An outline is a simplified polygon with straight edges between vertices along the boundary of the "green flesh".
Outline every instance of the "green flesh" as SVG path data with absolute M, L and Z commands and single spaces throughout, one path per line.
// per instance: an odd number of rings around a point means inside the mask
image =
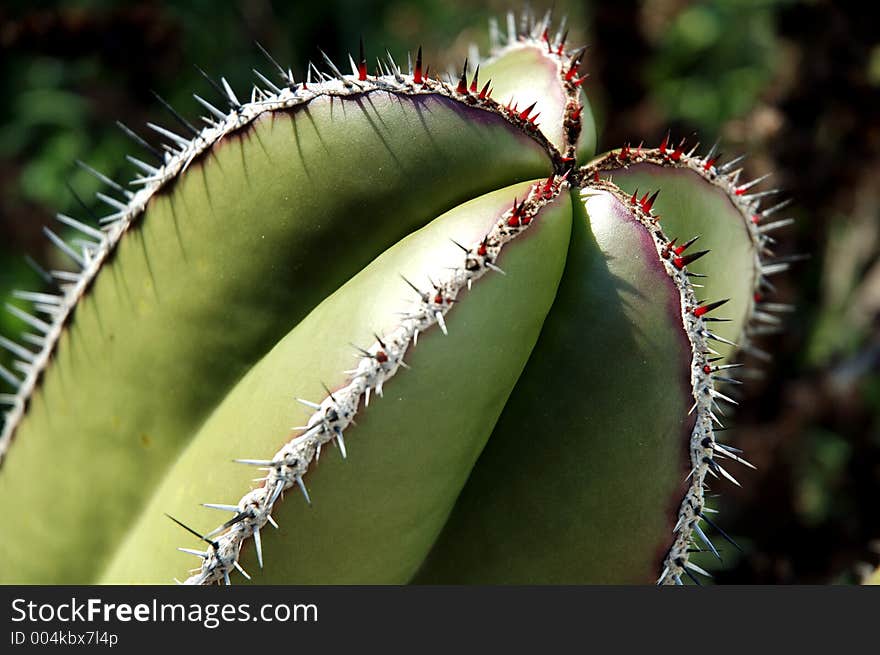
M 377 91 L 349 100 L 321 98 L 294 112 L 278 112 L 258 120 L 254 127 L 223 139 L 213 151 L 192 165 L 171 190 L 156 197 L 77 308 L 3 464 L 0 489 L 7 533 L 17 535 L 0 543 L 4 562 L 0 582 L 83 583 L 95 578 L 172 461 L 231 386 L 312 308 L 394 242 L 461 202 L 516 181 L 548 175 L 549 159 L 540 147 L 497 117 L 438 96 L 403 97 Z
M 297 491 L 290 491 L 273 514 L 282 529 L 261 532 L 266 568 L 260 573 L 251 547 L 242 562 L 257 583 L 406 583 L 435 539 L 524 366 L 555 295 L 564 264 L 571 223 L 571 208 L 564 194 L 499 258 L 507 276 L 490 273 L 458 297 L 461 302 L 448 313 L 449 337 L 432 327 L 405 358 L 412 369 L 401 371 L 386 384 L 384 399 L 375 397 L 345 434 L 348 460 L 329 444 L 305 480 L 314 504 L 309 507 Z M 227 518 L 197 505 L 203 502 L 236 503 L 259 471 L 230 462 L 234 457 L 269 458 L 291 434 L 289 426 L 304 423 L 311 411 L 292 402 L 295 397 L 317 400 L 324 396 L 322 380 L 333 390 L 346 381 L 342 371 L 354 365 L 356 353 L 349 343 L 365 346 L 374 340 L 372 332 L 394 325 L 414 294 L 397 275 L 402 273 L 418 284 L 427 284 L 426 274 L 439 278 L 444 266 L 462 262 L 462 254 L 450 239 L 469 244 L 480 239 L 516 196 L 523 198 L 528 184 L 498 191 L 455 209 L 391 248 L 320 305 L 268 353 L 230 393 L 171 468 L 101 581 L 167 583 L 198 561 L 174 548 L 200 545 L 163 515 L 163 511 L 189 520 L 205 533 Z
M 536 122 L 545 136 L 560 150 L 566 149 L 563 126 L 566 98 L 556 62 L 547 55 L 546 50 L 538 46 L 522 44 L 510 49 L 500 56 L 481 66 L 480 78 L 487 81 L 491 79 L 492 97 L 504 105 L 516 102 L 517 109 L 521 111 L 536 103 L 530 115 L 541 114 Z M 591 107 L 585 95 L 582 91 L 579 96 L 583 107 L 580 118 L 582 127 L 577 144 L 577 156 L 584 161 L 595 153 L 597 139 L 595 122 Z
M 723 191 L 708 183 L 696 173 L 682 169 L 666 168 L 646 163 L 639 163 L 626 168 L 612 171 L 613 181 L 627 193 L 661 190 L 652 211 L 661 217 L 660 222 L 666 235 L 682 244 L 694 236 L 701 236 L 686 252 L 710 249 L 711 253 L 687 266 L 689 271 L 708 276 L 696 281 L 704 287 L 698 290 L 698 298 L 710 302 L 730 297 L 728 303 L 714 312 L 712 316 L 731 319 L 730 322 L 716 322 L 710 328 L 720 336 L 735 342 L 739 339 L 747 321 L 755 285 L 755 251 L 744 219 Z M 729 359 L 733 349 L 724 343 L 713 343 L 713 348 Z
M 603 193 L 586 201 L 587 215 L 579 199 L 573 198 L 575 218 L 564 277 L 538 343 L 441 536 L 415 581 L 421 583 L 648 583 L 656 579 L 660 559 L 668 545 L 687 470 L 687 444 L 693 421 L 686 415 L 692 400 L 689 381 L 690 349 L 682 326 L 678 291 L 661 266 L 651 238 L 620 203 Z

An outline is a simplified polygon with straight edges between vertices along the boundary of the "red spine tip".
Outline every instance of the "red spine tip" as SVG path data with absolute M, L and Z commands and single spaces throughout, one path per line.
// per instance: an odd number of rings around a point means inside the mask
M 423 82 L 422 67 L 422 47 L 420 46 L 417 53 L 415 68 L 414 73 L 414 81 L 417 85 Z
M 478 65 L 471 83 L 469 89 L 471 93 L 476 93 L 478 90 L 479 65 Z
M 519 118 L 524 120 L 529 118 L 530 114 L 536 105 L 538 101 L 534 102 L 528 107 L 519 113 Z
M 359 81 L 366 81 L 367 77 L 367 65 L 364 46 L 363 38 L 361 37 L 359 47 L 359 54 L 358 75 Z
M 664 138 L 659 147 L 660 153 L 662 154 L 666 154 L 669 142 L 670 137 L 670 133 L 668 131 L 667 134 Z

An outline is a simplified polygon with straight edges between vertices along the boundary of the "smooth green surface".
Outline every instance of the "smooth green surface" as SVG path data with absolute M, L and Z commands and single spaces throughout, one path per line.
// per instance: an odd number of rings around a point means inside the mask
M 413 369 L 401 371 L 385 385 L 385 398 L 375 398 L 346 433 L 347 461 L 329 444 L 306 479 L 314 505 L 309 507 L 297 491 L 289 492 L 274 514 L 282 529 L 262 531 L 266 567 L 261 575 L 250 546 L 242 563 L 259 583 L 404 583 L 410 578 L 432 544 L 521 372 L 556 293 L 570 236 L 571 207 L 565 194 L 526 233 L 503 252 L 499 262 L 508 275 L 490 273 L 462 295 L 447 317 L 449 337 L 432 327 L 405 358 Z M 169 583 L 173 576 L 182 577 L 197 559 L 174 550 L 178 546 L 198 546 L 194 539 L 162 515 L 166 511 L 207 532 L 228 517 L 197 505 L 203 502 L 235 503 L 250 488 L 258 470 L 230 463 L 235 457 L 270 458 L 290 435 L 289 426 L 303 424 L 310 412 L 293 401 L 294 396 L 317 400 L 323 397 L 322 380 L 333 389 L 346 381 L 342 371 L 354 364 L 356 354 L 349 343 L 369 345 L 373 333 L 396 323 L 396 312 L 406 310 L 414 296 L 397 274 L 427 286 L 427 274 L 437 278 L 446 266 L 461 262 L 463 255 L 449 239 L 470 243 L 480 239 L 515 197 L 523 198 L 527 186 L 521 185 L 492 193 L 446 214 L 390 249 L 319 306 L 263 358 L 233 390 L 170 469 L 102 581 Z
M 507 51 L 502 55 L 481 66 L 480 76 L 482 80 L 492 80 L 493 98 L 505 105 L 513 101 L 521 111 L 536 102 L 532 115 L 540 113 L 537 123 L 545 136 L 560 150 L 564 150 L 563 126 L 566 97 L 555 60 L 550 58 L 542 47 L 522 44 Z M 581 116 L 582 129 L 577 146 L 578 158 L 585 160 L 595 153 L 597 139 L 595 122 L 590 104 L 582 91 L 579 98 L 584 107 Z
M 729 318 L 730 322 L 716 322 L 711 325 L 712 330 L 721 336 L 735 342 L 739 340 L 747 318 L 755 283 L 755 251 L 744 219 L 723 191 L 711 185 L 696 173 L 683 169 L 665 168 L 651 164 L 643 163 L 612 171 L 614 182 L 629 194 L 639 189 L 639 195 L 661 189 L 653 210 L 660 218 L 661 226 L 669 239 L 677 237 L 680 245 L 695 235 L 702 235 L 687 251 L 712 250 L 709 254 L 689 265 L 687 270 L 709 276 L 695 281 L 704 287 L 696 290 L 698 299 L 710 302 L 730 297 L 729 303 L 711 313 L 712 317 Z M 725 344 L 713 342 L 712 347 L 728 358 L 733 349 Z
M 692 401 L 689 382 L 690 349 L 682 327 L 678 292 L 662 268 L 649 235 L 616 200 L 604 192 L 587 201 L 588 217 L 575 196 L 573 232 L 563 280 L 539 341 L 438 542 L 415 581 L 421 583 L 651 583 L 657 578 L 659 561 L 668 545 L 687 470 L 687 447 L 692 421 L 686 414 Z
M 401 97 L 374 92 L 347 100 L 321 98 L 294 112 L 276 112 L 219 144 L 209 155 L 192 164 L 182 179 L 152 202 L 137 228 L 131 230 L 76 311 L 0 470 L 0 501 L 6 538 L 0 540 L 0 582 L 39 583 L 84 583 L 93 580 L 161 480 L 167 466 L 231 386 L 310 310 L 389 246 L 450 208 L 483 192 L 549 173 L 548 158 L 537 145 L 496 117 L 435 96 Z

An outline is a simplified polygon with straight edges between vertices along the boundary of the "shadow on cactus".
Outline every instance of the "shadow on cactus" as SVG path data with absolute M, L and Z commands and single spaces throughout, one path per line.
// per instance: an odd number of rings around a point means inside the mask
M 76 267 L 44 273 L 48 289 L 16 292 L 33 306 L 31 314 L 12 308 L 33 329 L 18 340 L 0 339 L 19 361 L 0 375 L 13 387 L 1 443 L 0 491 L 6 514 L 3 580 L 30 583 L 229 583 L 232 577 L 266 583 L 679 583 L 708 573 L 690 559 L 694 551 L 720 552 L 712 540 L 727 539 L 706 501 L 708 480 L 737 483 L 728 468 L 746 461 L 718 439 L 737 349 L 764 357 L 749 339 L 787 307 L 767 301 L 771 277 L 788 263 L 767 260 L 777 211 L 731 161 L 668 138 L 656 148 L 629 146 L 595 157 L 595 124 L 582 86 L 584 49 L 572 49 L 549 19 L 508 20 L 504 44 L 493 27 L 493 54 L 445 81 L 425 64 L 421 49 L 403 67 L 388 57 L 370 65 L 362 47 L 348 74 L 327 58 L 300 79 L 271 59 L 244 103 L 223 79 L 208 78 L 216 99 L 194 96 L 205 112 L 200 127 L 169 108 L 178 131 L 148 123 L 156 142 L 123 127 L 145 154 L 129 158 L 138 173 L 124 186 L 93 171 L 108 187 L 98 198 L 111 212 L 94 225 L 60 214 L 68 235 L 47 234 Z

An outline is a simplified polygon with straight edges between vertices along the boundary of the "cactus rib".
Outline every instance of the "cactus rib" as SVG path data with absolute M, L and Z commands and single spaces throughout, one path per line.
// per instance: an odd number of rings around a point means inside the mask
M 52 271 L 51 275 L 60 292 L 47 303 L 46 295 L 19 291 L 19 297 L 33 302 L 35 311 L 49 314 L 51 322 L 47 323 L 28 314 L 27 322 L 39 321 L 38 334 L 27 340 L 40 349 L 36 352 L 1 336 L 0 345 L 18 358 L 15 368 L 25 375 L 23 379 L 4 368 L 0 369 L 0 376 L 15 389 L 14 397 L 4 400 L 9 405 L 0 439 L 0 467 L 10 446 L 16 428 L 24 416 L 27 404 L 49 363 L 65 326 L 77 305 L 87 293 L 104 264 L 108 262 L 124 235 L 142 216 L 151 198 L 174 182 L 197 159 L 223 138 L 245 128 L 264 114 L 300 107 L 319 97 L 352 98 L 379 91 L 408 96 L 440 95 L 499 116 L 544 147 L 558 172 L 565 168 L 564 158 L 528 117 L 504 107 L 488 96 L 475 95 L 466 89 L 462 92 L 444 82 L 419 74 L 419 82 L 413 74 L 405 75 L 396 70 L 392 75 L 371 76 L 362 82 L 357 71 L 352 76 L 322 76 L 322 82 L 312 83 L 309 79 L 295 88 L 270 86 L 268 91 L 254 85 L 249 103 L 240 103 L 226 81 L 219 90 L 227 100 L 231 110 L 226 114 L 194 93 L 194 97 L 214 116 L 204 119 L 208 125 L 189 141 L 162 127 L 159 131 L 173 142 L 162 154 L 123 125 L 119 125 L 136 140 L 155 152 L 162 162 L 157 168 L 130 157 L 144 173 L 136 176 L 129 184 L 141 187 L 123 202 L 101 193 L 97 196 L 116 211 L 99 218 L 101 230 L 96 230 L 63 215 L 58 215 L 58 220 L 79 230 L 85 237 L 79 251 L 46 228 L 46 236 L 77 265 L 77 271 Z
M 534 50 L 555 68 L 555 76 L 564 95 L 563 111 L 560 126 L 562 130 L 560 146 L 563 161 L 570 162 L 575 160 L 579 140 L 582 130 L 582 116 L 585 106 L 580 97 L 586 76 L 577 75 L 587 47 L 574 50 L 566 49 L 567 32 L 564 28 L 566 20 L 562 20 L 555 34 L 551 37 L 551 15 L 548 11 L 539 22 L 527 10 L 522 16 L 524 23 L 515 28 L 515 14 L 510 14 L 506 43 L 502 46 L 499 38 L 492 38 L 488 58 L 479 59 L 479 52 L 475 51 L 471 59 L 472 65 L 489 67 L 505 57 Z M 525 109 L 511 99 L 508 105 L 512 112 L 531 112 L 535 105 Z M 534 123 L 538 117 L 536 112 L 528 119 Z M 494 23 L 490 23 L 490 33 L 493 29 Z M 485 86 L 490 87 L 491 79 Z
M 775 326 L 779 321 L 775 314 L 791 311 L 791 307 L 784 304 L 767 302 L 765 295 L 776 290 L 769 277 L 789 269 L 791 263 L 789 259 L 772 259 L 775 240 L 768 233 L 792 223 L 793 219 L 788 218 L 764 222 L 770 217 L 789 205 L 790 200 L 783 200 L 766 207 L 761 207 L 764 198 L 778 194 L 778 189 L 750 193 L 752 188 L 765 179 L 766 175 L 747 182 L 740 181 L 742 169 L 736 167 L 745 157 L 741 156 L 721 165 L 716 143 L 702 156 L 696 154 L 697 144 L 685 153 L 685 141 L 671 148 L 668 134 L 658 148 L 632 148 L 628 146 L 607 152 L 579 169 L 578 174 L 585 180 L 597 180 L 601 172 L 609 172 L 641 163 L 647 163 L 662 167 L 689 170 L 723 192 L 741 217 L 753 246 L 753 293 L 749 300 L 745 327 L 737 345 L 738 350 L 764 360 L 768 360 L 770 355 L 752 343 L 752 338 L 767 332 L 767 324 Z
M 690 411 L 696 418 L 690 437 L 689 450 L 692 469 L 688 475 L 689 485 L 678 510 L 673 542 L 662 563 L 663 569 L 658 579 L 658 584 L 680 584 L 682 575 L 691 575 L 690 570 L 705 573 L 688 559 L 696 534 L 714 552 L 714 547 L 699 527 L 704 507 L 704 483 L 707 474 L 721 475 L 735 484 L 740 484 L 715 460 L 725 457 L 746 465 L 751 466 L 732 449 L 719 443 L 716 438 L 714 426 L 724 427 L 715 412 L 719 409 L 719 402 L 736 403 L 715 388 L 716 372 L 727 367 L 713 365 L 712 356 L 714 352 L 709 342 L 721 339 L 708 328 L 706 315 L 717 303 L 706 304 L 698 300 L 688 274 L 687 265 L 706 252 L 683 256 L 671 249 L 675 241 L 670 241 L 658 225 L 658 217 L 652 215 L 650 205 L 634 200 L 608 180 L 592 181 L 580 194 L 585 198 L 598 191 L 608 191 L 629 208 L 633 214 L 652 235 L 658 256 L 679 290 L 683 326 L 692 347 L 691 375 L 694 403 Z
M 269 459 L 240 459 L 240 463 L 264 468 L 267 472 L 262 486 L 247 493 L 238 501 L 236 516 L 201 538 L 212 547 L 208 550 L 195 552 L 203 561 L 198 572 L 187 579 L 184 584 L 210 584 L 222 581 L 230 585 L 229 575 L 234 569 L 246 575 L 239 565 L 239 553 L 245 540 L 253 537 L 259 563 L 263 562 L 259 532 L 271 518 L 272 510 L 284 491 L 296 485 L 310 504 L 311 500 L 302 477 L 320 456 L 322 445 L 336 440 L 342 456 L 346 456 L 343 433 L 352 423 L 362 400 L 367 408 L 372 390 L 381 397 L 384 383 L 401 368 L 407 368 L 403 358 L 409 348 L 417 343 L 418 334 L 435 325 L 446 335 L 447 327 L 444 317 L 456 301 L 460 292 L 490 271 L 505 273 L 495 263 L 502 249 L 528 229 L 544 207 L 569 187 L 565 176 L 552 176 L 545 181 L 534 183 L 523 200 L 514 199 L 513 204 L 482 239 L 468 246 L 457 244 L 464 252 L 462 265 L 450 270 L 442 279 L 434 281 L 432 290 L 424 291 L 403 278 L 419 296 L 417 308 L 402 318 L 400 324 L 384 337 L 376 335 L 376 341 L 362 352 L 357 365 L 350 373 L 352 378 L 344 387 L 328 393 L 319 403 L 296 399 L 314 410 L 305 425 L 295 429 L 300 432 Z

